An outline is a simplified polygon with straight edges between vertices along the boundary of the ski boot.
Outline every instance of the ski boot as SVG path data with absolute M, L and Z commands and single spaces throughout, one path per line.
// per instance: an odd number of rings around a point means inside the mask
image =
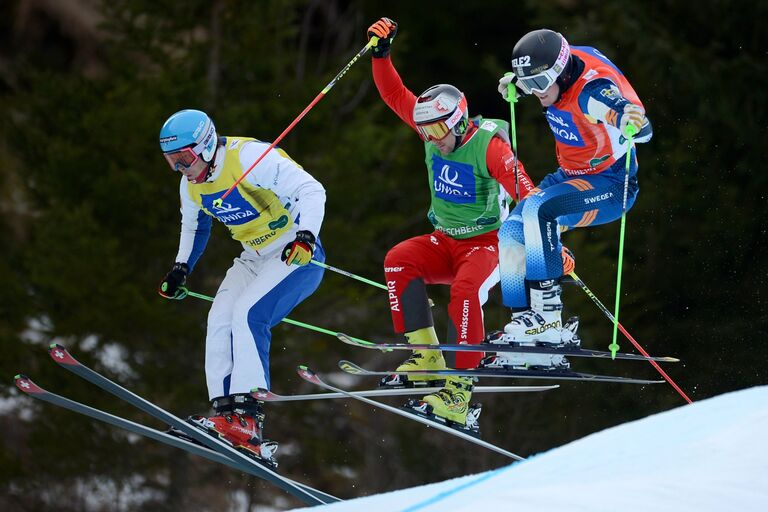
M 447 368 L 441 350 L 414 350 L 411 356 L 396 368 L 396 371 L 429 370 L 441 370 Z M 432 375 L 412 375 L 412 376 L 393 374 L 380 379 L 380 387 L 389 388 L 422 387 L 441 386 L 445 383 L 445 379 Z M 438 344 L 436 335 L 433 327 L 428 327 L 404 334 L 410 344 Z
M 573 316 L 568 319 L 563 326 L 560 332 L 561 337 L 559 344 L 552 344 L 541 342 L 540 340 L 520 341 L 512 341 L 512 337 L 502 330 L 496 330 L 488 333 L 485 338 L 484 342 L 490 344 L 513 346 L 545 346 L 553 348 L 578 349 L 581 344 L 581 340 L 577 332 L 579 324 L 579 316 Z
M 563 333 L 561 314 L 563 307 L 560 297 L 561 293 L 561 286 L 554 280 L 532 282 L 530 290 L 530 309 L 513 313 L 511 322 L 504 327 L 504 338 L 507 343 L 518 343 L 522 345 L 538 345 L 557 346 L 562 345 Z
M 277 468 L 277 461 L 274 456 L 278 446 L 276 442 L 263 439 L 263 428 L 265 416 L 260 403 L 248 394 L 238 394 L 215 399 L 211 402 L 215 412 L 215 416 L 207 417 L 197 415 L 189 417 L 187 421 L 204 431 L 227 442 L 237 449 L 273 468 Z
M 481 410 L 481 404 L 470 404 L 473 387 L 473 381 L 471 377 L 455 376 L 446 377 L 445 387 L 436 392 L 426 396 L 419 400 L 412 399 L 407 402 L 404 407 L 416 413 L 433 421 L 439 422 L 456 429 L 470 434 L 479 438 L 479 417 Z

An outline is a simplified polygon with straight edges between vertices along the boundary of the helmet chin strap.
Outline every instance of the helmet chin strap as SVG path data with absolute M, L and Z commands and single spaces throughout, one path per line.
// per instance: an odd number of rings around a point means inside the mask
M 453 152 L 454 151 L 460 146 L 464 136 L 464 134 L 460 135 L 455 136 L 454 146 L 451 151 Z
M 213 173 L 213 168 L 216 158 L 218 151 L 218 144 L 213 155 L 208 164 L 195 179 L 191 182 L 195 184 L 203 183 L 208 181 L 211 177 Z
M 210 162 L 194 180 L 189 180 L 194 184 L 204 183 L 206 181 L 210 178 L 212 165 Z

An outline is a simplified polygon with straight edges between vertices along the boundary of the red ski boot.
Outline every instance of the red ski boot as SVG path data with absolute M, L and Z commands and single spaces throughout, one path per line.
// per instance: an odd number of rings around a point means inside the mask
M 237 449 L 243 450 L 248 454 L 273 467 L 277 467 L 277 462 L 274 456 L 277 449 L 277 442 L 264 440 L 262 435 L 265 416 L 261 407 L 261 402 L 255 400 L 249 395 L 233 395 L 217 398 L 212 402 L 216 415 L 209 417 L 197 415 L 191 416 L 188 421 L 227 442 Z

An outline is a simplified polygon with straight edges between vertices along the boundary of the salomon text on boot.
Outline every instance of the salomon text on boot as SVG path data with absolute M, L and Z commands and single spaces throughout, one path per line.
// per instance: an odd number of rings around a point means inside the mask
M 504 327 L 504 337 L 507 342 L 514 342 L 523 345 L 562 345 L 562 332 L 563 328 L 561 314 L 563 307 L 561 299 L 561 286 L 554 280 L 530 282 L 530 309 L 513 313 L 511 322 Z

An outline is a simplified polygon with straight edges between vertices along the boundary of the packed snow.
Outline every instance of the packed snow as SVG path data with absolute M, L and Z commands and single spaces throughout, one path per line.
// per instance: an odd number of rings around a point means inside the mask
M 563 446 L 496 470 L 423 486 L 341 502 L 311 510 L 348 511 L 406 511 L 410 512 L 483 511 L 587 512 L 644 511 L 654 512 L 713 511 L 768 512 L 768 385 L 725 394 L 604 430 Z

